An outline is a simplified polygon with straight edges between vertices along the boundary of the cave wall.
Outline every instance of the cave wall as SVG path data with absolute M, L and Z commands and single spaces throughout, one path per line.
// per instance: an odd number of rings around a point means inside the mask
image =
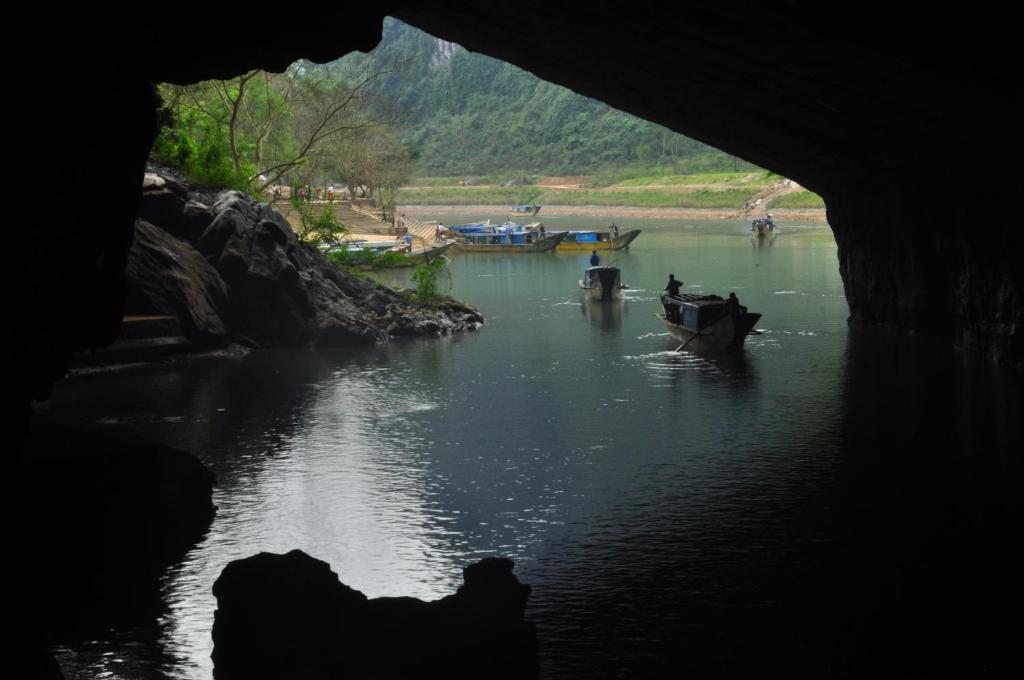
M 1018 155 L 1009 64 L 1015 61 L 1010 23 L 989 10 L 899 8 L 885 3 L 740 2 L 588 3 L 586 11 L 530 0 L 512 4 L 430 0 L 396 12 L 397 17 L 433 34 L 528 69 L 539 76 L 661 124 L 791 178 L 824 196 L 839 249 L 839 262 L 853 325 L 886 327 L 926 335 L 1001 362 L 1024 364 L 1021 332 L 1024 285 L 1016 259 L 1024 240 L 1012 217 L 1013 175 L 998 173 Z
M 155 130 L 152 82 L 228 77 L 253 67 L 280 70 L 300 56 L 324 62 L 378 43 L 382 18 L 389 13 L 436 35 L 528 69 L 537 75 L 679 131 L 793 178 L 824 196 L 839 247 L 839 262 L 854 323 L 884 325 L 919 332 L 1019 364 L 1022 282 L 1015 260 L 1023 239 L 1006 213 L 1013 200 L 998 196 L 989 173 L 1015 157 L 1019 143 L 1011 125 L 1015 110 L 1010 83 L 1000 69 L 1015 62 L 1009 22 L 993 12 L 965 8 L 899 13 L 891 6 L 872 2 L 824 6 L 803 0 L 752 5 L 739 2 L 614 3 L 598 0 L 583 6 L 538 2 L 433 1 L 346 3 L 302 11 L 190 2 L 69 8 L 23 20 L 31 52 L 7 58 L 22 106 L 9 143 L 14 163 L 15 231 L 12 392 L 22 404 L 17 417 L 27 418 L 29 399 L 44 398 L 75 350 L 107 344 L 117 335 L 124 293 L 123 276 L 144 164 Z

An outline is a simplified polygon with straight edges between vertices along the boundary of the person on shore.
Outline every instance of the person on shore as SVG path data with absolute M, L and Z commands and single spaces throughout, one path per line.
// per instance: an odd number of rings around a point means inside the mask
M 327 197 L 329 202 L 333 202 L 334 198 L 334 193 L 335 193 L 334 189 L 333 184 L 330 184 L 327 189 Z
M 678 297 L 681 287 L 683 283 L 675 279 L 674 274 L 670 274 L 665 290 L 671 297 Z

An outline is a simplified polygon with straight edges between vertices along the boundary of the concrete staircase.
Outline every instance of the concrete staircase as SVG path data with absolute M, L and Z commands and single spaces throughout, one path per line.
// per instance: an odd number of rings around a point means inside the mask
M 430 248 L 435 243 L 435 234 L 436 226 L 412 218 L 406 217 L 403 222 L 405 228 L 415 241 L 420 241 L 419 246 L 424 249 Z M 381 224 L 390 226 L 390 221 L 385 220 L 379 211 L 358 205 L 352 207 L 353 211 L 365 217 L 375 219 Z
M 379 215 L 375 215 L 370 209 L 347 201 L 336 200 L 333 202 L 317 201 L 306 204 L 316 211 L 322 210 L 324 206 L 330 206 L 334 212 L 335 218 L 351 232 L 358 233 L 393 234 L 390 223 L 382 220 Z M 294 230 L 298 231 L 301 226 L 301 217 L 289 201 L 278 200 L 272 203 L 272 207 L 285 217 Z

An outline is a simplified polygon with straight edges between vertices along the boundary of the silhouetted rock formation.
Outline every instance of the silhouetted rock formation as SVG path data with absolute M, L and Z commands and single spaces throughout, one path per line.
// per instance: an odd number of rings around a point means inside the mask
M 264 553 L 230 563 L 213 586 L 218 603 L 213 633 L 216 680 L 324 679 L 333 678 L 534 678 L 537 673 L 536 637 L 533 625 L 523 619 L 530 588 L 512 575 L 512 560 L 489 557 L 464 569 L 464 585 L 454 594 L 430 603 L 407 597 L 370 598 L 340 582 L 328 564 L 295 550 L 283 555 Z
M 451 299 L 431 308 L 413 304 L 393 290 L 344 272 L 327 260 L 314 246 L 298 240 L 287 221 L 272 208 L 236 191 L 225 191 L 203 200 L 212 200 L 212 208 L 189 193 L 185 187 L 169 176 L 146 174 L 141 205 L 127 267 L 129 308 L 138 313 L 153 312 L 175 315 L 181 322 L 183 334 L 199 346 L 219 346 L 236 337 L 262 346 L 333 346 L 382 341 L 401 335 L 436 335 L 475 330 L 484 320 L 476 310 Z
M 28 616 L 38 621 L 46 639 L 53 640 L 92 634 L 139 621 L 151 621 L 161 612 L 160 579 L 167 567 L 178 560 L 206 533 L 216 510 L 212 503 L 213 475 L 190 454 L 105 429 L 45 424 L 36 428 L 28 442 L 18 484 L 32 497 L 32 510 L 25 520 L 30 548 L 25 564 L 27 582 L 32 584 Z
M 228 309 L 228 289 L 217 271 L 188 243 L 176 238 L 166 231 L 141 218 L 136 223 L 135 233 L 127 264 L 128 298 L 126 308 L 141 312 L 154 312 L 177 317 L 183 334 L 199 347 L 222 346 L 228 342 L 229 332 L 225 319 Z

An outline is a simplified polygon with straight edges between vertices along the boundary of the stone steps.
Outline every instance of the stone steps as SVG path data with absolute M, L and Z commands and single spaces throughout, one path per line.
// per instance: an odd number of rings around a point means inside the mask
M 127 316 L 123 318 L 121 331 L 116 341 L 107 347 L 77 354 L 74 363 L 75 368 L 156 362 L 172 356 L 192 351 L 194 348 L 190 341 L 182 335 L 180 325 L 175 316 Z

